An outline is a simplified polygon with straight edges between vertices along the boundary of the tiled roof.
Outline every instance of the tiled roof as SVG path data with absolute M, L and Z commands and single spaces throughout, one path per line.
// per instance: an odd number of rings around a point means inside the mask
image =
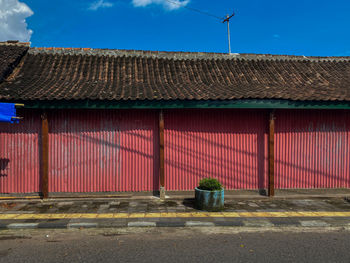
M 25 54 L 29 47 L 23 44 L 28 44 L 26 43 L 19 43 L 15 41 L 12 42 L 0 42 L 0 83 L 12 72 L 14 68 L 18 63 L 22 56 Z
M 267 55 L 200 53 L 132 51 L 120 50 L 41 48 L 31 48 L 24 57 L 19 66 L 0 86 L 0 99 L 31 100 L 168 100 L 220 100 L 243 99 L 276 99 L 329 101 L 327 100 L 350 101 L 350 57 L 308 57 Z

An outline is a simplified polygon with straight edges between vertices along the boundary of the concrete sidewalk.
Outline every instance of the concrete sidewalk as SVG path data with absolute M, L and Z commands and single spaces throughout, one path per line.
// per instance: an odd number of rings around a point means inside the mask
M 71 199 L 76 200 L 80 199 L 85 200 L 91 199 L 96 200 L 110 199 L 127 200 L 144 200 L 153 199 L 160 196 L 158 192 L 112 192 L 110 193 L 50 193 L 50 198 L 54 200 L 59 200 Z M 298 199 L 321 198 L 339 198 L 350 197 L 350 189 L 344 189 L 340 188 L 338 189 L 276 189 L 274 199 Z M 267 195 L 265 188 L 260 190 L 225 190 L 225 200 L 255 200 L 270 199 Z M 13 200 L 40 200 L 40 196 L 37 194 L 0 194 L 0 201 Z M 194 191 L 166 191 L 166 200 L 181 200 L 194 198 Z
M 166 227 L 221 226 L 252 227 L 284 227 L 289 226 L 312 227 L 350 227 L 350 204 L 346 198 L 285 199 L 263 199 L 259 200 L 239 199 L 226 200 L 225 209 L 221 212 L 215 213 L 195 210 L 193 199 L 171 200 L 162 201 L 154 197 L 142 200 L 119 199 L 91 200 L 62 199 L 40 200 L 32 200 L 0 201 L 0 228 L 4 229 L 23 228 L 81 228 L 98 227 L 102 228 L 115 227 L 141 227 L 162 226 Z

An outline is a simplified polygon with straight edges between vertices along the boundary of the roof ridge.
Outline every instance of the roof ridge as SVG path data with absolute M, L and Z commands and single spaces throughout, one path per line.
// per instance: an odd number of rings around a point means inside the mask
M 115 56 L 140 57 L 161 58 L 166 59 L 183 60 L 212 59 L 231 59 L 254 60 L 286 60 L 325 61 L 350 61 L 350 56 L 310 56 L 290 55 L 268 54 L 259 54 L 245 53 L 241 54 L 237 53 L 233 53 L 229 54 L 225 53 L 203 52 L 166 51 L 157 51 L 137 50 L 115 49 L 74 48 L 52 47 L 32 47 L 28 50 L 30 54 L 57 54 L 80 55 Z
M 6 40 L 8 41 L 4 41 L 0 42 L 0 45 L 17 46 L 23 46 L 30 47 L 30 42 L 20 42 L 17 40 Z

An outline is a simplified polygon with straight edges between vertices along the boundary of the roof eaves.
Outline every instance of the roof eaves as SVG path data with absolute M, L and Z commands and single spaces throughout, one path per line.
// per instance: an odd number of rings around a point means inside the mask
M 26 100 L 20 101 L 16 100 L 17 103 L 23 103 L 27 109 L 296 109 L 341 110 L 350 110 L 350 101 L 296 101 L 288 100 L 266 99 L 241 99 L 237 100 L 166 100 L 155 101 L 151 100 L 121 101 L 99 100 Z

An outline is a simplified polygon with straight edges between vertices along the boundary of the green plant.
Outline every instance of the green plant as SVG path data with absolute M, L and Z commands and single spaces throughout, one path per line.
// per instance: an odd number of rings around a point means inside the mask
M 218 190 L 222 190 L 223 186 L 222 185 L 217 179 L 213 178 L 202 178 L 204 179 L 200 180 L 199 185 L 197 188 L 201 190 L 214 191 Z

